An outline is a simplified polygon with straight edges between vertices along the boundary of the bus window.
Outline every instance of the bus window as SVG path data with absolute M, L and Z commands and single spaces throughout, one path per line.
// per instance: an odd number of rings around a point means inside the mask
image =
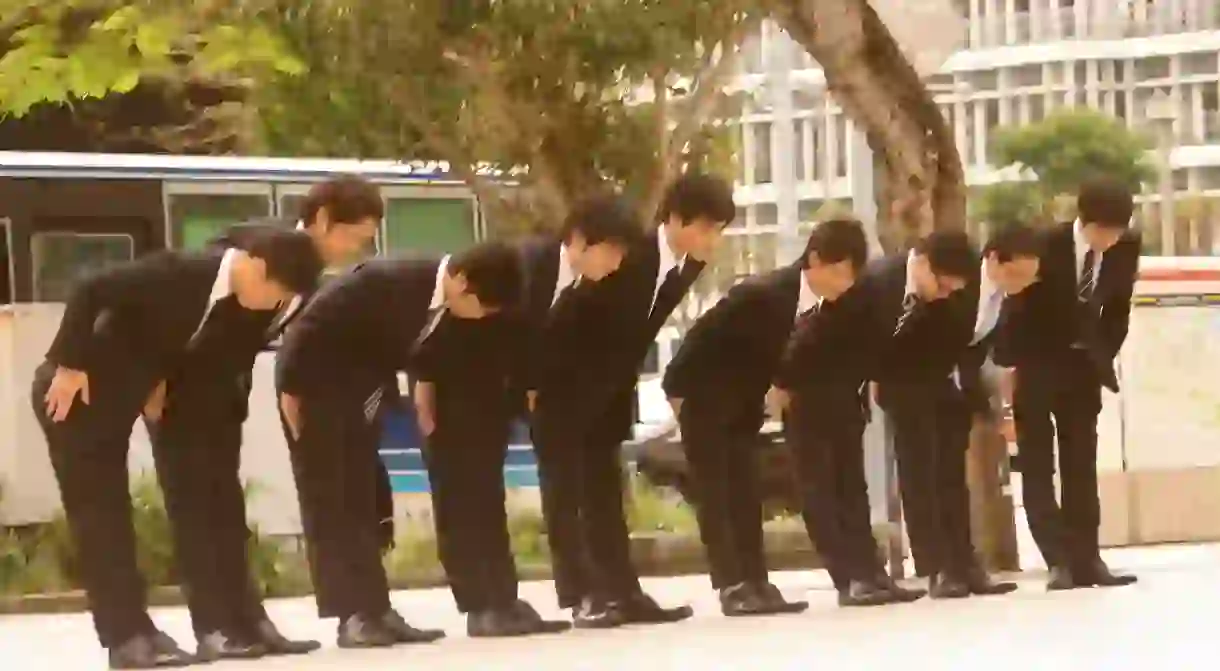
M 463 250 L 476 242 L 474 201 L 467 198 L 426 198 L 388 195 L 385 225 L 386 237 L 385 246 L 389 251 L 407 250 L 442 253 L 451 253 Z
M 230 226 L 246 220 L 271 216 L 271 203 L 267 193 L 171 193 L 167 194 L 167 212 L 170 229 L 171 247 L 187 249 L 200 249 Z
M 13 303 L 15 299 L 13 283 L 13 262 L 11 252 L 11 222 L 5 218 L 0 218 L 0 305 L 8 305 Z
M 83 276 L 114 264 L 130 261 L 134 258 L 134 240 L 129 234 L 84 234 L 68 232 L 44 232 L 33 233 L 30 240 L 33 277 L 33 298 L 35 302 L 62 302 L 66 300 L 75 283 Z
M 306 197 L 305 193 L 281 193 L 278 198 L 278 205 L 277 216 L 284 219 L 301 220 L 301 211 Z

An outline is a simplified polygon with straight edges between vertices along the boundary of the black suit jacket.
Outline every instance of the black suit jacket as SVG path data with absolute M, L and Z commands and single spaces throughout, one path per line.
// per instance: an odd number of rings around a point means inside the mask
M 80 282 L 67 302 L 59 329 L 46 355 L 48 361 L 60 366 L 92 372 L 99 368 L 128 370 L 132 378 L 165 379 L 177 367 L 186 348 L 202 321 L 224 252 L 214 250 L 202 253 L 171 251 L 157 252 L 128 263 L 111 267 Z
M 434 294 L 439 263 L 439 259 L 379 258 L 361 264 L 351 271 L 333 279 L 320 289 L 287 331 L 277 357 L 276 375 L 278 390 L 290 394 L 336 394 L 369 393 L 385 385 L 397 372 L 408 370 L 417 339 L 428 322 L 430 305 Z
M 660 330 L 694 283 L 704 267 L 703 263 L 687 258 L 679 274 L 680 281 L 670 290 L 660 292 L 653 303 L 660 263 L 658 232 L 654 229 L 648 233 L 630 250 L 619 270 L 601 281 L 590 285 L 580 299 L 581 324 L 589 346 L 584 349 L 590 356 L 588 363 L 597 371 L 597 379 L 614 391 L 633 388 L 640 368 Z
M 512 390 L 522 404 L 525 391 L 546 389 L 551 395 L 578 389 L 590 382 L 584 374 L 589 368 L 585 366 L 584 339 L 579 307 L 594 283 L 584 282 L 573 288 L 557 303 L 552 305 L 559 272 L 561 240 L 554 236 L 541 236 L 525 241 L 520 248 L 525 278 L 523 298 L 514 317 L 516 321 L 518 354 L 513 370 Z
M 747 406 L 760 407 L 794 326 L 800 293 L 801 268 L 794 264 L 762 275 L 749 278 L 735 286 L 691 327 L 664 374 L 663 387 L 667 395 L 704 407 L 721 408 Z
M 1070 356 L 1073 343 L 1082 340 L 1104 386 L 1117 392 L 1117 382 L 1113 363 L 1128 334 L 1132 293 L 1138 274 L 1140 243 L 1138 233 L 1131 231 L 1102 256 L 1092 300 L 1092 314 L 1085 315 L 1077 296 L 1076 254 L 1072 222 L 1057 225 L 1046 231 L 1038 281 L 1024 292 L 1005 301 L 1000 331 L 997 335 L 994 357 L 998 366 L 1057 366 Z

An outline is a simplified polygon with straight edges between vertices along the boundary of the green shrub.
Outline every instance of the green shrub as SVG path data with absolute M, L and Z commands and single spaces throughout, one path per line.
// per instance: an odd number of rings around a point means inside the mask
M 546 565 L 551 561 L 544 517 L 537 507 L 529 505 L 514 505 L 510 504 L 508 508 L 508 528 L 514 556 L 519 565 L 531 566 Z
M 697 533 L 698 528 L 694 510 L 677 492 L 651 485 L 642 476 L 634 475 L 629 480 L 628 500 L 626 504 L 629 529 L 636 533 L 669 532 L 687 535 Z
M 444 572 L 439 562 L 436 538 L 431 516 L 408 517 L 398 523 L 394 547 L 386 556 L 384 562 L 391 583 L 399 585 L 418 580 L 434 580 L 442 576 Z

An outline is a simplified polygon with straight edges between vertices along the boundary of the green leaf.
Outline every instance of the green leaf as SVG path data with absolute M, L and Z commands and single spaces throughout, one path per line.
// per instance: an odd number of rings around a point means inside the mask
M 120 75 L 110 86 L 110 91 L 116 93 L 127 93 L 131 91 L 139 84 L 141 77 L 141 71 L 137 68 L 133 67 Z
M 171 35 L 173 30 L 178 27 L 167 21 L 143 23 L 137 28 L 134 41 L 137 49 L 143 56 L 163 56 L 170 52 L 172 45 Z

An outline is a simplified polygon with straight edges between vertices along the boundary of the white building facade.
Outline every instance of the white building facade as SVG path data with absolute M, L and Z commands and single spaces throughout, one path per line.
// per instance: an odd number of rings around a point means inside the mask
M 1036 122 L 1063 106 L 1086 106 L 1113 114 L 1135 130 L 1154 130 L 1146 108 L 1155 94 L 1172 102 L 1159 123 L 1172 123 L 1174 140 L 1171 154 L 1174 210 L 1190 207 L 1211 209 L 1202 221 L 1220 218 L 1220 1 L 1205 0 L 955 0 L 968 21 L 962 49 L 952 54 L 929 82 L 955 134 L 971 187 L 978 188 L 1004 178 L 990 162 L 989 138 L 998 128 Z M 755 103 L 744 110 L 737 127 L 739 219 L 731 232 L 739 236 L 726 246 L 736 273 L 758 272 L 773 262 L 784 238 L 811 224 L 815 212 L 830 202 L 858 211 L 871 207 L 871 159 L 852 123 L 823 91 L 823 74 L 806 52 L 769 24 L 746 47 L 738 86 L 765 93 L 776 86 L 793 91 L 790 106 L 769 93 L 755 96 Z M 1212 225 L 1181 224 L 1171 252 L 1160 245 L 1159 190 L 1154 183 L 1143 197 L 1141 216 L 1148 254 L 1219 255 L 1220 239 Z

